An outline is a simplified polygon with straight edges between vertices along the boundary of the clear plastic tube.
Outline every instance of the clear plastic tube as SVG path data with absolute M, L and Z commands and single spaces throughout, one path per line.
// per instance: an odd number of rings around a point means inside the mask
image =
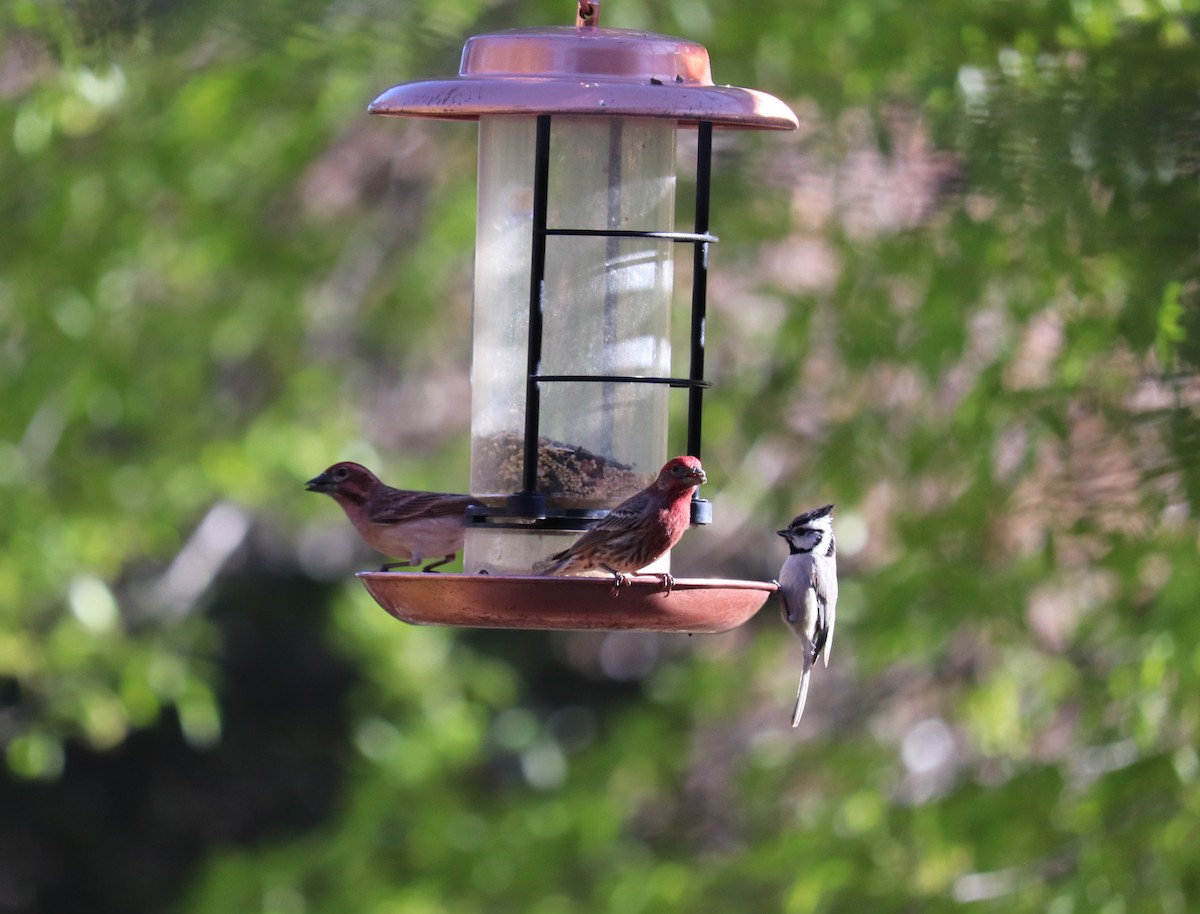
M 496 506 L 522 487 L 535 132 L 536 118 L 496 116 L 480 118 L 472 383 L 471 493 Z M 662 239 L 584 236 L 550 236 L 546 244 L 541 374 L 666 377 L 670 372 L 670 307 L 673 284 L 673 244 Z M 666 459 L 669 388 L 663 385 L 583 382 L 543 382 L 541 386 L 538 489 L 554 508 L 609 508 L 646 485 Z M 646 118 L 560 118 L 552 120 L 547 223 L 549 229 L 673 231 L 676 123 Z M 471 563 L 472 536 L 467 539 L 468 567 Z

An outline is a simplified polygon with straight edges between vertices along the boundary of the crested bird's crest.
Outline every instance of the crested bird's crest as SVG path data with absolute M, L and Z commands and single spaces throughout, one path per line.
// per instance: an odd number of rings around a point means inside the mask
M 819 508 L 808 511 L 796 516 L 789 525 L 790 529 L 809 526 L 815 522 L 830 517 L 835 504 L 828 504 Z

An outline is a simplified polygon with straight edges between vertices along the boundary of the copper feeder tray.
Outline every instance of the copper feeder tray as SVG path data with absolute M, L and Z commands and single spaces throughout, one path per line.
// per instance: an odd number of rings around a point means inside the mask
M 631 584 L 617 589 L 609 577 L 552 577 L 380 572 L 361 572 L 357 575 L 378 603 L 393 616 L 409 624 L 538 630 L 643 631 L 693 633 L 719 633 L 738 627 L 751 619 L 777 589 L 775 583 L 737 580 L 676 578 L 668 595 L 659 574 L 635 575 Z

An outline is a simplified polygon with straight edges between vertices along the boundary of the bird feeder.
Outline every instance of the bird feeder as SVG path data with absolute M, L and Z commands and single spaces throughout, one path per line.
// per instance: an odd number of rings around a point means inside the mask
M 534 563 L 564 548 L 593 522 L 653 480 L 672 451 L 668 446 L 668 405 L 673 388 L 688 397 L 686 453 L 700 457 L 708 254 L 717 239 L 709 230 L 709 202 L 713 128 L 795 130 L 797 117 L 781 100 L 754 90 L 713 85 L 706 48 L 691 41 L 645 32 L 600 28 L 597 0 L 580 0 L 576 26 L 503 31 L 467 39 L 457 77 L 399 84 L 383 92 L 368 108 L 373 115 L 478 120 L 479 141 L 473 336 L 470 492 L 483 504 L 469 513 L 462 575 L 363 573 L 364 584 L 388 611 L 409 622 L 532 628 L 582 628 L 716 631 L 742 623 L 761 607 L 774 586 L 756 581 L 680 580 L 667 594 L 657 577 L 613 591 L 611 578 L 547 578 L 530 576 Z M 671 308 L 676 250 L 692 255 L 691 317 L 687 377 L 671 377 Z M 695 220 L 690 232 L 675 229 L 676 139 L 680 129 L 697 130 Z M 710 523 L 710 503 L 695 495 L 691 523 Z M 669 572 L 669 553 L 647 571 Z

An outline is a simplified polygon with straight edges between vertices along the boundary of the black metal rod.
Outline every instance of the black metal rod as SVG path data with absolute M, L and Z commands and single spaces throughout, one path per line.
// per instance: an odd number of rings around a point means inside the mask
M 533 198 L 527 369 L 523 466 L 523 491 L 527 493 L 537 492 L 538 446 L 540 415 L 540 393 L 538 377 L 542 357 L 543 313 L 545 290 L 546 239 L 551 120 L 550 114 L 537 115 L 536 127 Z
M 667 385 L 678 388 L 711 387 L 710 383 L 706 381 L 687 378 L 677 378 L 646 376 L 612 375 L 535 375 L 536 380 L 540 382 L 577 382 L 610 383 L 629 383 Z
M 686 232 L 674 232 L 647 230 L 545 229 L 544 234 L 548 236 L 576 236 L 646 238 L 671 241 L 681 243 L 715 243 L 719 241 L 719 237 L 709 234 L 701 234 Z
M 707 278 L 709 243 L 703 242 L 695 245 L 693 267 L 691 342 L 689 377 L 692 381 L 702 381 L 704 373 L 707 294 Z M 709 231 L 713 123 L 702 121 L 698 125 L 698 140 L 695 215 L 695 234 L 707 236 Z M 687 443 L 687 454 L 700 458 L 701 444 L 703 387 L 698 384 L 689 388 Z

